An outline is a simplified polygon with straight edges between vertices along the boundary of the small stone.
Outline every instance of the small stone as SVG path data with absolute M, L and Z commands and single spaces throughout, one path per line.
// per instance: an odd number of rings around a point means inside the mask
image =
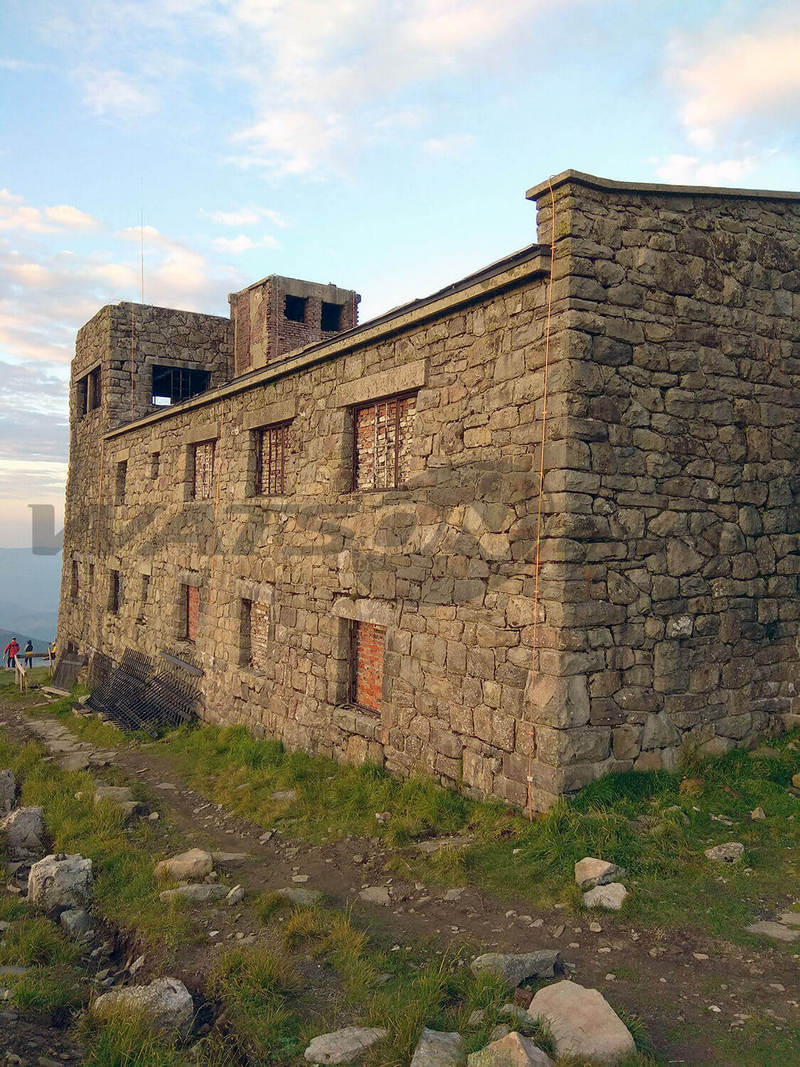
M 750 815 L 751 820 L 756 821 L 761 821 L 766 819 L 766 815 L 763 808 L 759 806 L 752 811 Z
M 155 877 L 159 879 L 173 879 L 177 881 L 202 880 L 213 871 L 213 858 L 210 852 L 198 848 L 194 848 L 187 851 L 157 863 L 154 869 Z
M 751 933 L 765 936 L 777 940 L 788 942 L 793 942 L 800 938 L 800 930 L 791 928 L 785 925 L 776 922 L 764 921 L 759 921 L 745 927 L 746 931 Z
M 387 905 L 391 904 L 391 897 L 389 888 L 384 886 L 373 886 L 362 889 L 359 893 L 359 898 L 365 902 L 374 904 Z
M 297 798 L 297 794 L 295 790 L 291 789 L 290 790 L 274 791 L 271 795 L 271 799 L 276 802 L 285 803 L 294 802 Z
M 16 781 L 14 773 L 11 769 L 4 769 L 0 771 L 0 814 L 5 814 L 10 812 L 14 807 L 16 796 Z
M 292 881 L 296 883 L 306 883 L 309 879 L 308 875 L 292 875 Z
M 245 898 L 245 889 L 240 885 L 236 885 L 226 894 L 226 903 L 231 907 L 238 905 Z
M 312 1064 L 347 1064 L 355 1062 L 371 1047 L 386 1037 L 388 1032 L 383 1029 L 358 1027 L 354 1026 L 317 1036 L 311 1041 L 304 1053 L 305 1060 Z
M 616 880 L 626 876 L 626 871 L 614 863 L 591 857 L 586 857 L 574 864 L 574 872 L 575 880 L 579 887 L 585 891 Z
M 796 788 L 800 789 L 800 773 L 795 773 L 792 778 L 792 785 Z
M 800 926 L 800 912 L 794 911 L 785 911 L 779 915 L 779 921 L 784 924 L 791 926 Z
M 154 811 L 148 815 L 148 820 L 154 822 L 159 820 L 160 816 L 158 812 Z
M 174 900 L 182 900 L 190 904 L 198 904 L 225 898 L 229 890 L 225 885 L 211 884 L 190 884 L 163 891 L 159 895 L 160 900 L 166 904 Z
M 90 1005 L 89 1012 L 101 1021 L 121 1012 L 126 1016 L 134 1014 L 144 1018 L 154 1030 L 164 1033 L 176 1032 L 185 1037 L 190 1030 L 194 1017 L 194 1005 L 191 996 L 183 983 L 179 979 L 166 977 L 157 979 L 145 986 L 130 986 L 103 994 Z
M 242 866 L 251 858 L 250 854 L 243 852 L 234 852 L 212 851 L 212 859 L 215 865 L 229 868 Z
M 607 1064 L 615 1064 L 636 1051 L 631 1033 L 598 990 L 585 988 L 567 979 L 539 990 L 534 997 L 528 1013 L 534 1019 L 542 1019 L 549 1025 L 557 1056 L 562 1057 L 573 1056 L 582 1060 Z
M 297 906 L 310 907 L 322 902 L 323 895 L 320 891 L 304 888 L 296 887 L 287 887 L 276 890 L 276 894 L 288 900 Z
M 66 910 L 86 908 L 90 907 L 92 896 L 92 861 L 79 855 L 52 854 L 33 864 L 29 872 L 27 898 L 29 903 L 51 915 L 57 915 Z
M 704 853 L 706 857 L 714 861 L 729 864 L 739 862 L 744 852 L 744 846 L 740 842 L 728 842 L 706 849 Z
M 462 1037 L 456 1032 L 442 1032 L 430 1029 L 426 1027 L 422 1031 L 411 1061 L 410 1067 L 461 1067 L 464 1061 L 465 1052 Z
M 391 818 L 391 813 L 387 811 L 375 813 L 375 818 L 377 822 L 383 823 L 387 822 Z
M 474 959 L 470 965 L 473 974 L 490 973 L 504 979 L 510 988 L 516 987 L 523 981 L 530 978 L 554 978 L 555 968 L 562 961 L 558 950 L 540 950 L 534 952 L 514 954 L 486 953 Z
M 613 882 L 600 885 L 583 894 L 583 902 L 586 907 L 599 907 L 609 910 L 620 910 L 628 893 L 623 883 Z
M 471 1013 L 468 1019 L 468 1026 L 475 1029 L 479 1028 L 483 1025 L 486 1015 L 485 1009 L 474 1009 Z
M 91 916 L 86 909 L 69 909 L 62 911 L 59 917 L 60 926 L 68 936 L 76 940 L 83 940 L 93 929 L 94 924 Z
M 602 928 L 601 924 L 595 921 L 589 922 L 588 928 L 590 932 L 597 933 L 602 932 Z
M 12 811 L 0 821 L 0 831 L 4 833 L 6 849 L 10 858 L 14 860 L 23 860 L 41 857 L 45 851 L 45 829 L 42 806 L 25 806 Z

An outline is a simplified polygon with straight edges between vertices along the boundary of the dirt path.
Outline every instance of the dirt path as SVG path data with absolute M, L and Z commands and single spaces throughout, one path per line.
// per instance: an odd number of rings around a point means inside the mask
M 538 910 L 523 901 L 501 901 L 471 886 L 454 891 L 401 880 L 386 866 L 391 854 L 377 839 L 355 838 L 315 846 L 276 834 L 264 841 L 265 829 L 241 819 L 188 787 L 172 765 L 154 746 L 124 743 L 113 751 L 113 766 L 129 780 L 140 784 L 192 844 L 215 851 L 250 854 L 230 872 L 251 893 L 298 884 L 323 891 L 335 906 L 353 905 L 355 913 L 392 942 L 429 941 L 439 950 L 464 942 L 479 951 L 523 951 L 558 947 L 575 981 L 600 989 L 614 1004 L 643 1018 L 658 1054 L 668 1063 L 720 1064 L 713 1049 L 721 1035 L 755 1016 L 795 1025 L 800 1017 L 796 964 L 792 958 L 770 948 L 757 952 L 686 929 L 662 931 L 639 927 L 610 913 L 576 916 L 566 909 Z M 207 925 L 210 941 L 220 944 L 256 935 L 248 923 L 217 908 L 209 909 Z M 36 720 L 26 717 L 19 703 L 0 702 L 0 725 L 16 737 L 42 736 Z M 389 886 L 389 905 L 368 905 L 357 898 L 364 886 Z M 201 982 L 207 960 L 201 952 L 189 964 L 196 984 Z

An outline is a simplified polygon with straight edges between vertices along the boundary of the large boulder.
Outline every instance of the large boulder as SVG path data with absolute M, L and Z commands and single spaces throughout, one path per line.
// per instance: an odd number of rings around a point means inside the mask
M 512 1032 L 469 1056 L 467 1060 L 468 1067 L 554 1067 L 554 1061 L 534 1044 L 532 1040 L 516 1032 Z
M 119 1013 L 140 1018 L 154 1030 L 165 1034 L 177 1033 L 184 1038 L 189 1032 L 194 1018 L 194 1007 L 192 998 L 184 984 L 178 978 L 164 977 L 155 980 L 145 986 L 131 986 L 111 991 L 101 995 L 90 1005 L 90 1012 L 96 1019 L 105 1020 Z
M 43 855 L 46 850 L 45 843 L 46 834 L 43 816 L 43 810 L 40 806 L 18 807 L 0 821 L 0 829 L 5 835 L 6 848 L 10 859 L 15 860 L 34 859 Z
M 349 1064 L 357 1061 L 372 1046 L 386 1037 L 388 1032 L 384 1029 L 351 1026 L 340 1030 L 317 1036 L 311 1041 L 304 1054 L 306 1061 L 312 1064 Z
M 597 886 L 614 881 L 625 876 L 625 869 L 611 862 L 593 857 L 585 857 L 574 864 L 574 871 L 575 881 L 582 890 L 587 891 Z
M 185 852 L 161 861 L 156 864 L 154 871 L 156 879 L 182 881 L 200 881 L 213 871 L 213 858 L 210 852 L 198 848 L 194 848 Z
M 458 1032 L 444 1032 L 423 1028 L 422 1032 L 411 1061 L 410 1067 L 461 1067 L 465 1061 L 465 1052 L 463 1040 Z
M 513 954 L 485 953 L 471 962 L 471 969 L 476 976 L 482 973 L 489 973 L 504 979 L 511 989 L 529 978 L 554 978 L 555 968 L 561 962 L 558 950 L 539 950 L 534 952 Z
M 614 1065 L 635 1051 L 634 1041 L 630 1032 L 598 990 L 585 988 L 567 979 L 538 990 L 528 1010 L 530 1017 L 544 1021 L 549 1026 L 557 1057 L 573 1057 L 593 1063 Z
M 11 811 L 14 807 L 16 795 L 16 780 L 13 771 L 9 769 L 4 769 L 0 771 L 0 814 L 5 814 Z
M 51 915 L 58 915 L 64 911 L 90 907 L 92 896 L 92 861 L 77 855 L 54 854 L 48 856 L 32 865 L 29 874 L 27 895 L 29 903 Z
M 617 882 L 612 882 L 598 885 L 583 894 L 583 903 L 586 907 L 595 908 L 599 907 L 609 910 L 620 910 L 628 894 L 624 884 Z

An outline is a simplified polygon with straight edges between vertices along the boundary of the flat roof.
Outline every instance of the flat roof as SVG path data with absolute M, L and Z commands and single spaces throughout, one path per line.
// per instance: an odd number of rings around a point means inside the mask
M 551 190 L 568 183 L 575 183 L 602 190 L 615 191 L 624 191 L 645 194 L 707 196 L 800 201 L 800 191 L 785 191 L 750 189 L 693 185 L 680 185 L 618 181 L 571 169 L 567 169 L 537 184 L 527 191 L 526 199 L 537 200 Z

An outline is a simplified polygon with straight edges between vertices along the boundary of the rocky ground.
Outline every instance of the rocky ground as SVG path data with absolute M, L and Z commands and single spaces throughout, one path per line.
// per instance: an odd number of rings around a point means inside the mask
M 221 856 L 219 865 L 249 895 L 290 887 L 321 891 L 335 907 L 349 907 L 388 945 L 428 944 L 430 953 L 443 952 L 454 943 L 468 945 L 473 953 L 559 950 L 571 980 L 601 991 L 611 1004 L 644 1020 L 658 1058 L 666 1063 L 718 1064 L 728 1036 L 757 1019 L 779 1031 L 799 1025 L 800 1011 L 796 957 L 768 940 L 756 951 L 723 939 L 712 940 L 693 929 L 690 921 L 680 930 L 637 925 L 610 910 L 576 915 L 558 900 L 548 910 L 536 910 L 523 901 L 498 899 L 471 885 L 444 888 L 398 877 L 391 864 L 394 853 L 377 838 L 351 838 L 314 845 L 248 823 L 187 786 L 157 746 L 121 741 L 112 748 L 96 749 L 50 718 L 31 718 L 20 701 L 1 700 L 0 725 L 14 739 L 34 737 L 43 742 L 61 766 L 73 769 L 89 768 L 98 780 L 126 781 L 151 798 L 152 814 L 168 815 L 188 843 Z M 172 973 L 191 990 L 199 989 L 223 946 L 255 941 L 259 928 L 252 914 L 213 900 L 202 905 L 198 919 L 205 938 L 179 955 Z M 79 1061 L 80 1053 L 59 1020 L 6 1011 L 0 1043 L 8 1062 L 42 1063 Z M 424 842 L 425 849 L 436 849 L 442 842 Z

